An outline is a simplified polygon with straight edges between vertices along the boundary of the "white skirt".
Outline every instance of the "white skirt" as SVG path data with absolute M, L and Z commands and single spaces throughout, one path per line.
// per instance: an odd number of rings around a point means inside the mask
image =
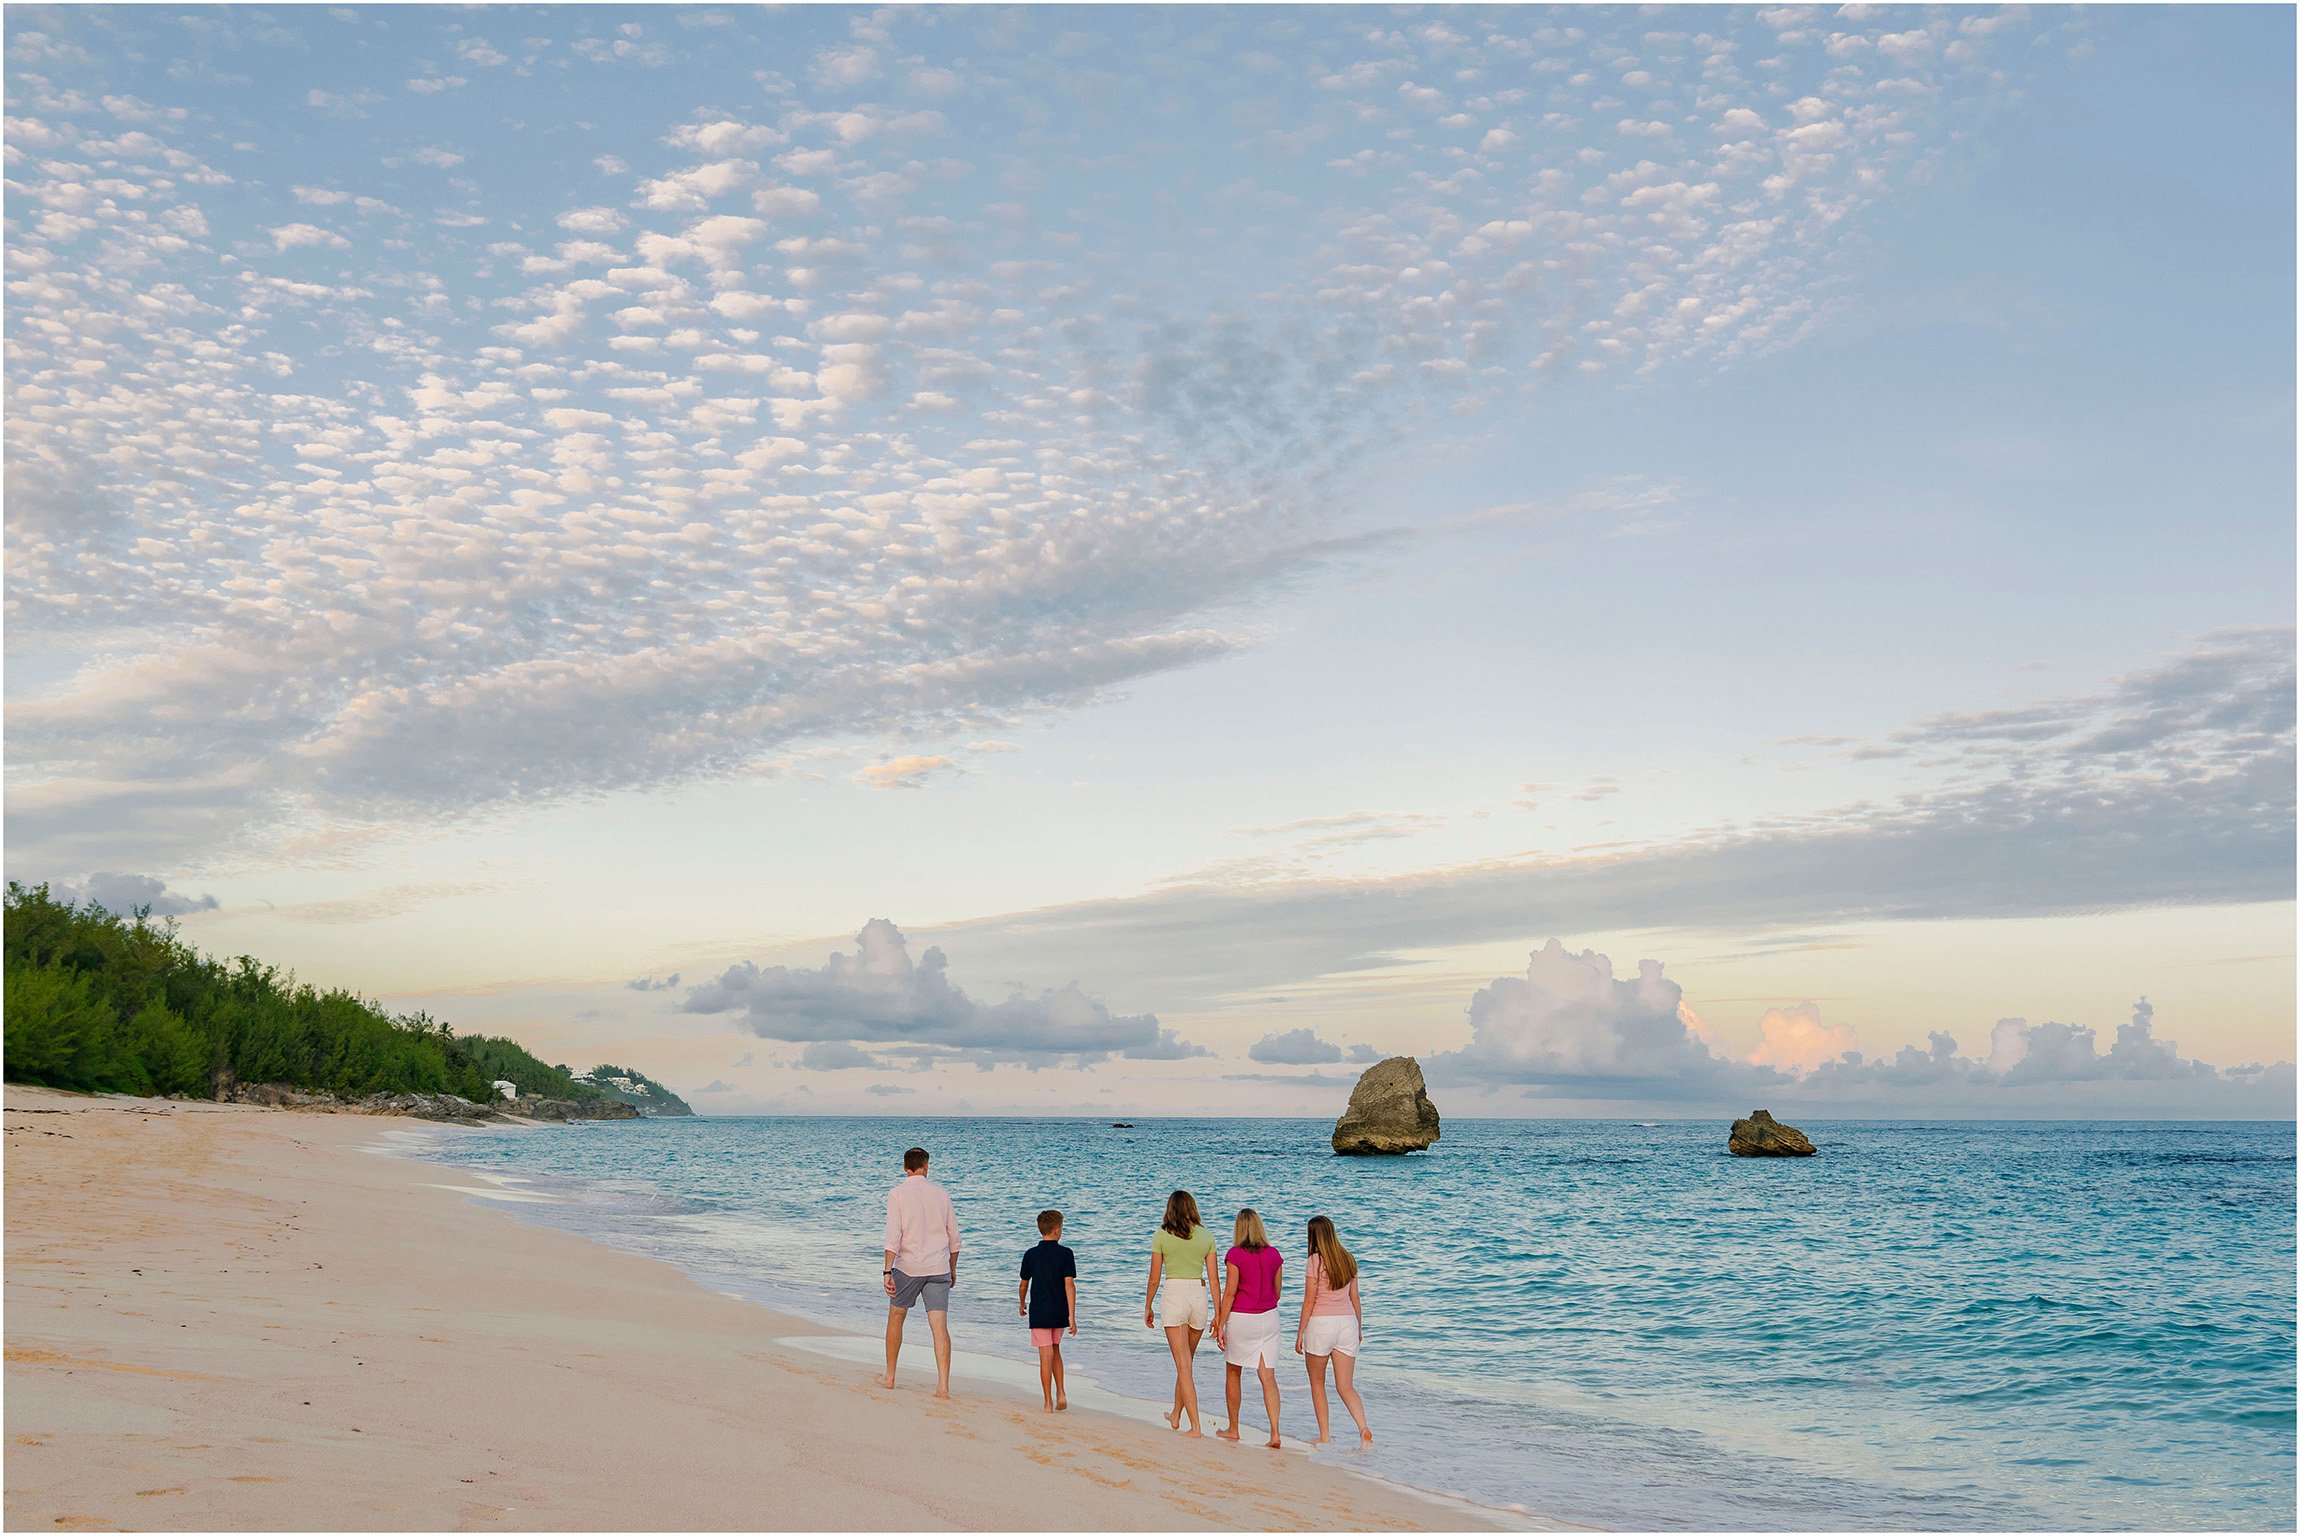
M 1243 1369 L 1277 1366 L 1280 1332 L 1279 1313 L 1274 1310 L 1257 1313 L 1232 1313 L 1228 1320 L 1223 1352 L 1226 1363 Z
M 1355 1358 L 1359 1351 L 1360 1335 L 1355 1313 L 1312 1314 L 1303 1329 L 1303 1350 L 1306 1355 L 1323 1357 L 1338 1352 Z

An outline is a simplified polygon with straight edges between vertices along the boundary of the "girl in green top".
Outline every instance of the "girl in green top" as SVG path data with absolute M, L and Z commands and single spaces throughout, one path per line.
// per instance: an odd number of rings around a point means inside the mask
M 1200 1437 L 1199 1410 L 1193 1372 L 1194 1358 L 1202 1335 L 1215 1323 L 1213 1302 L 1220 1292 L 1220 1277 L 1215 1267 L 1214 1240 L 1201 1223 L 1193 1196 L 1179 1189 L 1169 1197 L 1160 1230 L 1153 1239 L 1144 1317 L 1146 1327 L 1163 1326 L 1175 1361 L 1177 1377 L 1173 1410 L 1165 1416 L 1171 1428 L 1179 1429 L 1185 1412 L 1190 1422 L 1189 1436 Z M 1214 1326 L 1216 1345 L 1223 1343 L 1218 1324 Z

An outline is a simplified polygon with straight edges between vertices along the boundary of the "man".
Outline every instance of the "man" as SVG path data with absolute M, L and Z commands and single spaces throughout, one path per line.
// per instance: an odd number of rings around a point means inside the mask
M 951 1346 L 947 1325 L 948 1297 L 955 1280 L 960 1240 L 948 1191 L 927 1177 L 929 1153 L 915 1146 L 903 1154 L 904 1177 L 888 1194 L 884 1249 L 884 1288 L 890 1302 L 886 1330 L 886 1371 L 878 1384 L 892 1390 L 908 1311 L 923 1298 L 931 1332 L 938 1377 L 937 1398 L 949 1397 Z

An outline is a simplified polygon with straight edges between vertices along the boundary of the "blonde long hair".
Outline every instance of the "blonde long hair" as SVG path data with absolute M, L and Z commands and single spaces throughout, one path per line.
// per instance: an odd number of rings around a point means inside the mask
M 1164 1230 L 1186 1240 L 1201 1224 L 1199 1210 L 1191 1193 L 1185 1190 L 1175 1190 L 1167 1201 L 1161 1225 Z
M 1243 1208 L 1238 1212 L 1234 1222 L 1233 1245 L 1252 1251 L 1259 1251 L 1270 1245 L 1264 1224 L 1254 1208 Z
M 1323 1272 L 1323 1283 L 1326 1288 L 1338 1291 L 1347 1289 L 1356 1277 L 1358 1267 L 1354 1258 L 1341 1243 L 1333 1222 L 1321 1214 L 1310 1219 L 1308 1226 L 1308 1253 L 1319 1261 Z

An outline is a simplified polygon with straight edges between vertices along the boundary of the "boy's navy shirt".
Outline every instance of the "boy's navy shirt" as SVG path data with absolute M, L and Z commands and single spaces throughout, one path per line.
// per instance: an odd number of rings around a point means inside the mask
M 1073 1251 L 1056 1240 L 1043 1239 L 1021 1257 L 1020 1275 L 1030 1281 L 1027 1325 L 1032 1328 L 1065 1328 L 1071 1323 L 1067 1293 L 1063 1281 L 1077 1274 Z

